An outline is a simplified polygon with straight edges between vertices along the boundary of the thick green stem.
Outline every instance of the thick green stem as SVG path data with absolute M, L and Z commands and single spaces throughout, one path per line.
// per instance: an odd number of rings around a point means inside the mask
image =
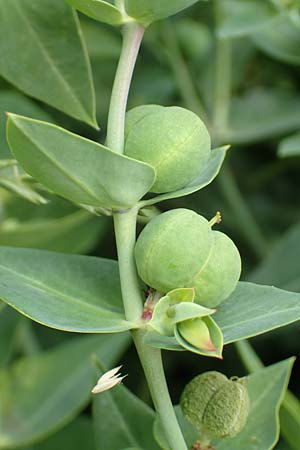
M 187 450 L 186 444 L 179 426 L 177 420 L 169 394 L 162 362 L 161 351 L 145 345 L 143 342 L 143 330 L 138 331 L 133 333 L 134 340 L 144 371 L 155 408 L 158 414 L 166 436 L 172 450 Z
M 141 292 L 136 271 L 134 256 L 134 250 L 136 239 L 136 233 L 137 209 L 132 209 L 131 211 L 119 212 L 114 213 L 114 222 L 116 239 L 118 255 L 120 276 L 121 286 L 126 317 L 129 320 L 135 322 L 141 319 L 143 308 L 143 304 L 141 296 Z
M 134 260 L 134 248 L 136 240 L 136 227 L 138 208 L 137 207 L 127 210 L 113 212 L 122 294 L 126 318 L 136 323 L 141 322 L 144 301 L 140 287 Z M 127 99 L 134 66 L 143 34 L 143 30 L 138 24 L 130 24 L 125 26 L 123 49 L 115 80 L 112 96 L 109 116 L 107 144 L 110 148 L 120 153 L 124 151 L 124 130 Z M 133 337 L 145 374 L 153 400 L 172 450 L 187 450 L 186 445 L 176 418 L 169 394 L 162 363 L 160 350 L 152 348 L 143 343 L 143 330 L 132 331 Z
M 131 22 L 124 26 L 123 35 L 123 43 L 122 50 L 117 70 L 114 84 L 112 92 L 109 113 L 107 131 L 107 146 L 112 150 L 118 153 L 124 153 L 124 137 L 125 117 L 129 90 L 136 61 L 144 33 L 144 28 L 135 22 Z

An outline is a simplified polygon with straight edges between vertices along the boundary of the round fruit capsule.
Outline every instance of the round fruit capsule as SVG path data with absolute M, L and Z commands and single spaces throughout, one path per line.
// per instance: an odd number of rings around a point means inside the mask
M 162 214 L 151 220 L 142 231 L 137 241 L 135 249 L 135 256 L 137 268 L 140 277 L 146 284 L 160 292 L 165 293 L 177 288 L 186 286 L 189 281 L 195 277 L 199 270 L 205 263 L 209 255 L 212 244 L 212 233 L 209 222 L 205 218 L 190 210 L 184 209 L 176 209 Z
M 200 118 L 191 111 L 178 107 L 164 107 L 156 105 L 146 105 L 133 109 L 127 113 L 125 136 L 125 154 L 132 158 L 148 163 L 155 168 L 157 176 L 151 191 L 157 193 L 171 192 L 183 188 L 197 177 L 206 165 L 210 156 L 211 146 L 210 137 L 206 127 Z
M 233 292 L 239 280 L 241 272 L 241 260 L 239 252 L 232 240 L 226 235 L 218 231 L 212 231 L 213 242 L 208 259 L 193 279 L 184 287 L 194 287 L 196 294 L 196 301 L 201 304 L 208 307 L 213 307 L 217 306 Z
M 248 392 L 243 380 L 228 380 L 227 377 L 217 372 L 208 372 L 194 378 L 185 388 L 180 399 L 180 405 L 185 416 L 196 428 L 209 434 L 213 437 L 222 438 L 236 436 L 244 427 L 248 417 L 250 404 Z

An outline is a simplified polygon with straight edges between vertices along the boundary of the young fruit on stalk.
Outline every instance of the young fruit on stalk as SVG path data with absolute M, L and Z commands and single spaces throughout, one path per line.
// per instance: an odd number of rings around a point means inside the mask
M 156 169 L 157 177 L 151 191 L 157 193 L 171 192 L 184 187 L 197 177 L 207 163 L 210 156 L 211 146 L 210 137 L 206 127 L 199 117 L 190 111 L 179 107 L 164 107 L 157 105 L 146 105 L 135 108 L 127 113 L 125 136 L 125 155 L 150 164 Z
M 246 423 L 249 413 L 250 402 L 248 393 L 244 379 L 231 380 L 221 373 L 212 371 L 200 375 L 194 378 L 185 388 L 181 396 L 180 405 L 184 415 L 199 431 L 213 438 L 220 438 L 233 437 L 242 431 Z
M 212 231 L 210 224 L 205 218 L 190 210 L 184 209 L 176 209 L 162 214 L 153 219 L 144 229 L 138 238 L 135 250 L 135 255 L 138 272 L 142 280 L 151 287 L 163 294 L 180 287 L 190 287 L 195 289 L 195 298 L 198 303 L 208 307 L 215 307 L 228 297 L 235 288 L 239 279 L 241 271 L 241 262 L 239 252 L 231 239 L 221 232 Z

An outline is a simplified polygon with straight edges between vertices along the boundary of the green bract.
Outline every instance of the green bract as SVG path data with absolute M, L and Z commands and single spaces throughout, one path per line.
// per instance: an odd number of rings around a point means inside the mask
M 164 107 L 156 105 L 146 105 L 131 110 L 127 115 L 125 138 L 125 154 L 140 161 L 147 162 L 157 170 L 157 177 L 151 191 L 156 193 L 171 192 L 184 187 L 199 175 L 207 163 L 210 156 L 211 146 L 210 137 L 206 127 L 199 117 L 190 111 L 179 107 Z
M 239 252 L 231 239 L 221 232 L 212 231 L 209 222 L 203 217 L 189 210 L 183 209 L 176 209 L 162 214 L 151 221 L 145 228 L 140 235 L 137 242 L 135 252 L 137 267 L 140 276 L 145 283 L 162 293 L 181 287 L 190 287 L 195 289 L 195 297 L 197 302 L 205 306 L 213 307 L 218 305 L 229 296 L 236 286 L 241 272 L 241 264 Z
M 162 214 L 155 218 L 144 228 L 138 239 L 135 249 L 135 254 L 138 272 L 142 280 L 147 284 L 160 292 L 165 293 L 177 288 L 187 285 L 207 259 L 212 245 L 212 235 L 209 223 L 206 219 L 194 212 L 186 209 L 176 209 Z
M 208 372 L 195 377 L 185 388 L 181 397 L 180 403 L 183 413 L 188 420 L 201 431 L 207 432 L 214 437 L 222 438 L 235 436 L 242 430 L 246 423 L 248 417 L 250 404 L 248 392 L 243 381 L 238 381 L 228 380 L 223 374 L 216 372 Z

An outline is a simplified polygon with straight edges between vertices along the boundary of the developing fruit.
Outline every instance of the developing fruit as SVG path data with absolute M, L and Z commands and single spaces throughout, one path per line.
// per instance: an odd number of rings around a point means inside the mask
M 146 284 L 163 294 L 178 288 L 190 287 L 195 289 L 195 300 L 203 306 L 214 307 L 220 304 L 235 289 L 241 273 L 241 262 L 239 252 L 231 239 L 221 232 L 212 231 L 209 222 L 203 217 L 192 211 L 185 209 L 177 209 L 162 214 L 153 219 L 142 231 L 137 241 L 135 252 L 136 263 L 139 275 Z
M 151 191 L 157 193 L 171 192 L 184 187 L 196 178 L 208 162 L 210 155 L 211 146 L 210 137 L 205 125 L 197 115 L 190 111 L 179 107 L 164 107 L 156 105 L 146 105 L 135 108 L 127 113 L 125 136 L 125 155 L 150 164 L 156 169 L 157 177 Z
M 213 437 L 222 438 L 235 436 L 244 428 L 249 414 L 249 409 L 250 403 L 247 388 L 242 380 L 235 381 L 227 379 L 227 377 L 218 372 L 207 372 L 196 377 L 185 387 L 180 400 L 180 405 L 184 415 L 193 425 L 201 431 L 208 433 Z
M 211 229 L 208 221 L 204 218 L 191 210 L 183 209 L 177 209 L 161 214 L 149 222 L 140 235 L 137 241 L 135 249 L 135 256 L 139 275 L 144 282 L 151 287 L 162 293 L 166 293 L 179 287 L 184 287 L 197 273 L 204 264 L 208 256 L 213 242 Z

